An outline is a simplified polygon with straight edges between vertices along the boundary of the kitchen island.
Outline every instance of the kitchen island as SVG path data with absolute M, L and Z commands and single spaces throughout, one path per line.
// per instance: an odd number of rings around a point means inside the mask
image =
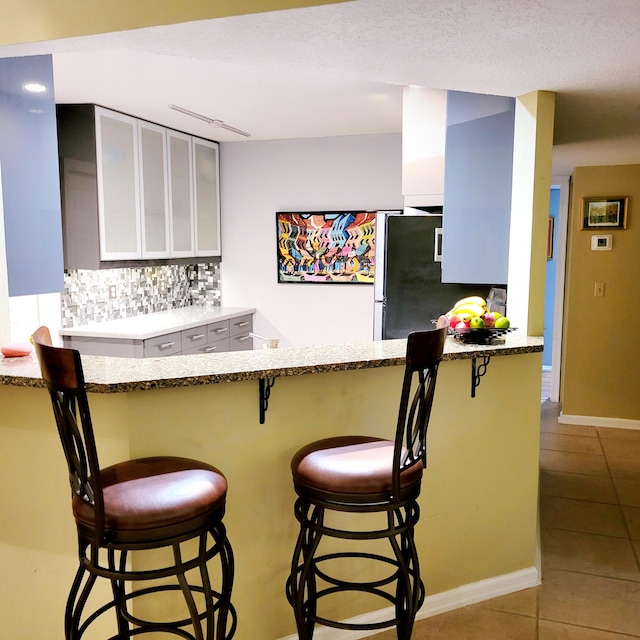
M 225 521 L 237 561 L 233 599 L 239 615 L 237 640 L 290 638 L 296 627 L 283 590 L 298 529 L 292 510 L 295 499 L 288 462 L 296 449 L 313 440 L 352 432 L 390 438 L 395 428 L 404 361 L 405 340 L 145 359 L 82 356 L 102 466 L 127 458 L 149 455 L 186 455 L 218 465 L 230 481 Z M 429 457 L 420 500 L 422 515 L 415 534 L 428 596 L 419 617 L 535 585 L 539 581 L 536 558 L 540 389 L 542 339 L 508 334 L 504 345 L 464 345 L 448 337 L 438 381 L 429 432 Z M 42 387 L 35 356 L 0 360 L 0 403 L 3 413 L 0 442 L 6 461 L 1 471 L 3 520 L 0 541 L 3 569 L 0 616 L 9 637 L 61 638 L 64 603 L 75 569 L 75 530 L 68 500 L 67 476 L 48 396 Z M 260 380 L 272 384 L 264 424 L 260 424 Z M 488 366 L 472 398 L 470 383 L 473 359 Z M 354 614 L 336 603 L 336 613 L 343 618 Z M 359 612 L 369 621 L 376 616 L 363 605 Z M 335 637 L 329 634 L 318 628 L 317 639 Z

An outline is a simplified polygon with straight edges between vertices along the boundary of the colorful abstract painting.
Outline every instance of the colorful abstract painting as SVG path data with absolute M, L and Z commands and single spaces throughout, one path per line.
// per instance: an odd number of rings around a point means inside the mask
M 375 268 L 375 229 L 376 213 L 369 211 L 337 211 L 339 212 L 277 213 L 278 277 L 278 282 L 313 282 L 330 283 L 373 284 Z

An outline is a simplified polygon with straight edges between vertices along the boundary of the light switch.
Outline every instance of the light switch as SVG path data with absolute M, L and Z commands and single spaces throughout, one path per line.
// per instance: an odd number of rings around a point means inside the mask
M 605 285 L 605 283 L 596 282 L 594 286 L 594 296 L 597 297 L 604 297 Z

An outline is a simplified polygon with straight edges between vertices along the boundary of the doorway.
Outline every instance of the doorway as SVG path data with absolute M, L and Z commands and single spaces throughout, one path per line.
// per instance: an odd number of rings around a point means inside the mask
M 556 402 L 560 402 L 560 374 L 562 343 L 562 321 L 563 315 L 568 213 L 570 177 L 565 176 L 552 178 L 549 202 L 549 241 L 546 274 L 544 322 L 544 340 L 542 384 L 542 398 Z

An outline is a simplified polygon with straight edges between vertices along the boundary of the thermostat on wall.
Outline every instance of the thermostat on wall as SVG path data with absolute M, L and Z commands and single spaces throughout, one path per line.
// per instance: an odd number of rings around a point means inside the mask
M 612 235 L 593 235 L 591 238 L 591 249 L 597 251 L 612 250 Z

